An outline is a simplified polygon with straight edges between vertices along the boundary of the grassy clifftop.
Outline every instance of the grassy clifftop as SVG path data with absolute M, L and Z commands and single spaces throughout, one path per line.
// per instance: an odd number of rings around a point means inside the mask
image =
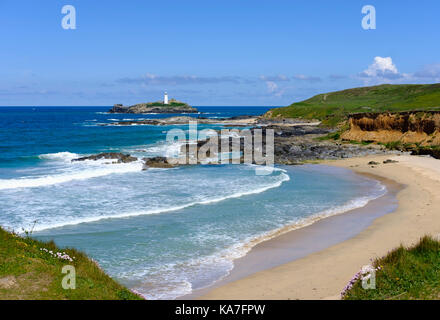
M 368 112 L 399 111 L 420 110 L 440 110 L 440 84 L 427 84 L 425 85 L 385 85 L 357 88 L 322 94 L 317 95 L 301 102 L 294 103 L 289 106 L 270 110 L 265 116 L 270 117 L 302 118 L 307 119 L 317 119 L 322 121 L 324 125 L 334 126 L 341 121 L 346 119 L 346 116 L 351 113 Z
M 0 299 L 41 299 L 60 300 L 69 299 L 80 300 L 85 299 L 90 300 L 94 299 L 101 300 L 137 300 L 141 298 L 113 280 L 94 262 L 84 254 L 74 249 L 60 249 L 52 242 L 45 242 L 37 241 L 27 237 L 21 237 L 0 228 Z M 75 267 L 76 280 L 75 289 L 63 289 L 62 284 L 63 278 L 72 273 L 62 273 L 62 268 L 67 265 Z
M 375 260 L 373 266 L 376 270 L 376 288 L 371 290 L 365 290 L 362 286 L 362 280 L 357 278 L 351 282 L 350 287 L 345 292 L 343 298 L 349 300 L 411 300 L 415 299 L 432 300 L 438 300 L 440 297 L 440 242 L 432 237 L 425 236 L 415 245 L 408 248 L 401 246 L 387 254 L 385 257 Z

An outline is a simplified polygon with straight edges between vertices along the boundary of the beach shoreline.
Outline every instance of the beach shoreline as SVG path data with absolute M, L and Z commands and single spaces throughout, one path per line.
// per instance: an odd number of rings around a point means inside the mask
M 182 296 L 176 299 L 197 299 L 213 290 L 226 284 L 249 276 L 255 273 L 273 268 L 327 248 L 350 238 L 356 235 L 372 223 L 374 219 L 393 211 L 397 208 L 397 202 L 396 195 L 404 186 L 378 176 L 367 174 L 359 175 L 348 169 L 324 165 L 320 165 L 324 170 L 343 169 L 336 171 L 340 174 L 352 175 L 354 180 L 366 178 L 375 182 L 386 188 L 384 194 L 375 196 L 369 199 L 365 205 L 357 206 L 351 208 L 343 206 L 337 207 L 333 210 L 316 213 L 298 223 L 287 225 L 261 238 L 256 244 L 250 245 L 249 252 L 233 261 L 234 267 L 228 274 L 206 287 L 193 290 L 190 294 Z
M 292 247 L 292 241 L 297 241 L 308 234 L 318 234 L 321 224 L 343 224 L 347 217 L 354 221 L 360 217 L 354 216 L 359 209 L 320 220 L 308 227 L 291 231 L 257 245 L 240 261 L 234 262 L 234 268 L 230 275 L 213 286 L 194 293 L 183 298 L 213 299 L 340 299 L 340 293 L 346 284 L 361 267 L 370 263 L 372 259 L 385 255 L 389 251 L 401 244 L 410 245 L 426 234 L 436 236 L 440 231 L 440 221 L 436 221 L 436 209 L 440 203 L 440 196 L 435 194 L 440 184 L 440 171 L 439 160 L 425 157 L 407 156 L 375 156 L 320 162 L 322 164 L 350 169 L 359 174 L 372 176 L 386 183 L 388 188 L 394 184 L 394 193 L 399 205 L 385 213 L 380 210 L 385 203 L 390 203 L 391 198 L 372 211 L 368 206 L 375 205 L 379 199 L 374 200 L 361 209 L 370 212 L 372 220 L 355 233 L 351 232 L 344 232 L 346 239 L 338 238 L 336 243 L 332 242 L 325 248 L 316 248 L 309 253 L 305 250 L 303 255 L 272 267 L 249 274 L 245 274 L 240 271 L 258 261 L 254 256 L 267 257 L 268 253 L 279 251 L 283 244 Z M 387 158 L 399 161 L 396 163 L 383 163 Z M 378 165 L 370 165 L 369 161 L 376 161 Z

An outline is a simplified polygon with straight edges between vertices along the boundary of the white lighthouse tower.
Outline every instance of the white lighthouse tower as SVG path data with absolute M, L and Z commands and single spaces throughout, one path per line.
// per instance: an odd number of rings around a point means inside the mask
M 163 101 L 164 105 L 168 105 L 169 104 L 168 99 L 168 95 L 166 91 L 164 94 L 164 100 Z

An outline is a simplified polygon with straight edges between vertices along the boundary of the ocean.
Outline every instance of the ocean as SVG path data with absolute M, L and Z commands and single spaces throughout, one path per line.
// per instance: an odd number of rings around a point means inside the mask
M 19 232 L 32 231 L 32 236 L 44 240 L 53 240 L 60 246 L 77 248 L 87 253 L 113 278 L 150 299 L 173 299 L 209 285 L 226 276 L 233 268 L 234 260 L 244 255 L 256 244 L 274 236 L 278 231 L 303 227 L 318 219 L 360 207 L 385 193 L 385 187 L 377 181 L 355 175 L 348 170 L 316 165 L 292 166 L 277 166 L 270 175 L 256 175 L 253 165 L 203 165 L 164 169 L 149 169 L 143 172 L 141 161 L 124 164 L 110 164 L 106 161 L 71 162 L 73 158 L 101 152 L 124 152 L 139 157 L 167 156 L 178 150 L 179 145 L 165 141 L 167 131 L 173 128 L 188 130 L 187 126 L 110 126 L 103 126 L 117 121 L 168 117 L 173 115 L 153 114 L 146 115 L 124 114 L 107 114 L 108 107 L 1 107 L 0 115 L 0 226 Z M 198 107 L 201 116 L 213 118 L 263 114 L 269 107 Z M 199 125 L 200 129 L 207 128 L 220 129 L 222 125 Z

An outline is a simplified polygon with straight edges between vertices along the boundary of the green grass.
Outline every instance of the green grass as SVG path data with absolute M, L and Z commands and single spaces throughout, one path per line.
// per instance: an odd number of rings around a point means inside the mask
M 387 149 L 392 150 L 403 150 L 404 146 L 402 142 L 400 141 L 391 141 L 393 142 L 386 143 L 384 144 Z
M 154 107 L 156 106 L 161 107 L 178 107 L 189 106 L 185 103 L 181 102 L 170 102 L 169 104 L 165 104 L 162 102 L 154 102 L 150 104 L 149 105 L 149 106 Z
M 385 85 L 357 88 L 317 95 L 305 101 L 294 103 L 287 107 L 277 108 L 271 110 L 273 117 L 279 116 L 289 118 L 317 119 L 322 121 L 323 125 L 334 127 L 342 121 L 346 119 L 348 114 L 352 113 L 373 112 L 383 112 L 387 111 L 396 112 L 414 110 L 440 110 L 440 84 L 427 84 L 425 85 Z
M 341 134 L 342 133 L 338 131 L 336 132 L 330 133 L 324 136 L 316 138 L 320 141 L 331 140 L 335 140 L 335 141 L 340 139 Z
M 69 299 L 80 300 L 85 299 L 90 300 L 94 299 L 101 300 L 138 300 L 142 298 L 128 290 L 111 278 L 90 259 L 85 254 L 74 249 L 60 249 L 52 242 L 41 242 L 28 237 L 22 237 L 0 228 L 0 299 L 41 299 L 60 300 Z M 62 268 L 66 265 L 74 266 L 76 271 L 76 289 L 66 290 L 62 288 L 62 279 L 67 275 L 62 273 Z M 53 256 L 49 253 L 39 250 L 45 248 L 54 252 L 64 252 L 74 259 L 70 262 Z M 7 286 L 1 284 L 6 279 L 13 279 L 13 283 Z
M 363 146 L 369 145 L 373 143 L 372 141 L 360 141 L 350 140 L 349 143 L 359 145 L 365 145 Z
M 340 140 L 342 133 L 349 129 L 349 126 L 346 122 L 344 125 L 340 125 L 337 131 L 333 132 L 321 137 L 318 137 L 317 140 L 323 141 L 328 140 L 332 140 L 337 141 L 335 140 Z
M 149 107 L 161 107 L 165 108 L 178 107 L 191 108 L 188 104 L 180 101 L 174 100 L 173 99 L 168 103 L 170 104 L 164 104 L 163 101 L 150 102 L 146 103 L 142 103 L 131 106 L 132 107 L 140 106 Z
M 380 266 L 380 270 L 376 271 L 376 289 L 372 289 L 366 290 L 362 288 L 361 280 L 357 281 L 344 297 L 344 299 L 351 300 L 362 300 L 393 299 L 397 300 L 420 299 L 440 299 L 440 242 L 428 236 L 424 236 L 414 247 L 406 248 L 402 246 L 392 251 L 382 258 L 376 260 L 373 264 L 374 268 Z

